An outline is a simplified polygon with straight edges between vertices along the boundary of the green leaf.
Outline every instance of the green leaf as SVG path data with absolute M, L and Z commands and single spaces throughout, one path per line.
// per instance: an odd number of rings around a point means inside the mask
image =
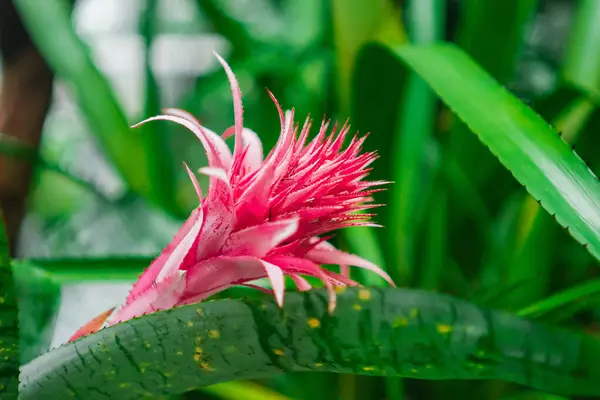
M 365 227 L 346 228 L 343 233 L 344 238 L 352 252 L 372 262 L 385 270 L 386 270 L 386 262 L 377 238 L 372 229 Z M 354 272 L 361 276 L 360 280 L 364 285 L 379 287 L 388 285 L 384 279 L 375 274 L 370 273 L 367 271 L 358 270 Z
M 284 309 L 280 309 L 271 298 L 261 299 L 210 301 L 154 313 L 105 329 L 45 354 L 22 368 L 21 399 L 84 397 L 90 400 L 103 398 L 108 393 L 123 400 L 147 397 L 159 398 L 192 390 L 228 380 L 266 377 L 285 372 L 318 371 L 380 376 L 401 376 L 419 379 L 497 379 L 518 383 L 559 395 L 598 396 L 600 340 L 589 335 L 545 326 L 507 314 L 488 310 L 454 298 L 413 290 L 352 288 L 338 295 L 338 307 L 332 316 L 327 311 L 327 292 L 321 289 L 303 293 L 287 293 Z
M 552 259 L 554 254 L 549 250 L 557 237 L 556 226 L 548 215 L 542 212 L 541 206 L 534 201 L 529 195 L 523 202 L 521 212 L 523 221 L 517 234 L 517 241 L 510 264 L 506 266 L 508 282 L 512 283 L 527 278 L 535 277 L 535 285 L 530 285 L 524 290 L 519 290 L 506 300 L 512 310 L 515 306 L 523 306 L 542 297 L 548 291 L 552 269 Z M 578 98 L 569 104 L 565 108 L 551 123 L 558 132 L 562 132 L 562 137 L 570 146 L 574 144 L 594 109 L 593 103 L 584 98 Z
M 538 8 L 539 0 L 504 0 L 500 1 L 466 0 L 461 2 L 457 38 L 458 45 L 495 79 L 504 85 L 514 82 L 518 63 L 524 43 L 524 35 Z M 488 194 L 488 187 L 503 187 L 506 179 L 511 179 L 508 174 L 498 176 L 498 171 L 503 172 L 497 160 L 490 154 L 486 153 L 483 145 L 469 133 L 469 128 L 459 121 L 454 121 L 450 135 L 452 150 L 464 169 L 479 188 Z M 501 197 L 496 193 L 489 196 L 493 199 Z
M 412 283 L 414 273 L 416 237 L 422 215 L 419 211 L 419 205 L 425 202 L 424 195 L 431 177 L 423 172 L 423 161 L 428 143 L 435 131 L 437 100 L 435 95 L 424 81 L 416 73 L 410 73 L 403 88 L 399 88 L 403 92 L 398 111 L 397 127 L 392 140 L 391 174 L 390 179 L 394 183 L 390 188 L 390 198 L 389 203 L 394 205 L 390 210 L 389 226 L 391 241 L 390 249 L 394 249 L 393 264 L 398 266 L 398 284 L 405 285 Z M 444 0 L 414 0 L 407 3 L 407 31 L 413 43 L 424 44 L 430 43 L 443 39 L 446 7 Z
M 60 285 L 52 279 L 48 273 L 29 262 L 13 262 L 13 273 L 19 301 L 19 315 L 20 355 L 21 364 L 25 364 L 41 354 L 48 351 L 51 343 L 61 297 Z
M 197 0 L 198 4 L 203 12 L 208 18 L 214 30 L 224 36 L 232 45 L 234 52 L 242 58 L 249 56 L 260 50 L 265 50 L 263 44 L 269 44 L 274 47 L 278 40 L 278 34 L 285 28 L 282 23 L 280 15 L 270 1 L 264 0 L 256 0 L 251 3 L 241 3 L 234 0 Z
M 8 239 L 6 235 L 2 213 L 0 211 L 0 398 L 16 398 L 18 394 L 19 374 L 19 355 L 20 351 L 19 340 L 19 336 L 18 311 L 15 292 L 15 286 L 10 264 Z
M 579 0 L 574 20 L 563 70 L 563 75 L 565 79 L 589 91 L 600 94 L 600 24 L 598 24 L 600 17 L 600 3 L 596 0 Z
M 561 396 L 557 396 L 545 393 L 536 392 L 532 391 L 527 391 L 525 392 L 501 397 L 501 400 L 569 400 L 568 398 Z
M 138 128 L 140 132 L 139 136 L 148 159 L 149 173 L 151 177 L 149 191 L 151 198 L 164 209 L 176 216 L 178 211 L 175 195 L 175 177 L 173 169 L 173 164 L 165 151 L 168 147 L 165 129 L 161 129 L 164 124 L 158 123 L 146 124 Z M 161 102 L 160 89 L 156 78 L 153 72 L 151 58 L 154 40 L 157 33 L 157 0 L 148 0 L 141 16 L 139 30 L 144 42 L 144 72 L 145 92 L 143 114 L 141 120 L 161 114 Z
M 429 209 L 427 232 L 427 237 L 425 245 L 427 249 L 423 266 L 420 271 L 419 284 L 420 288 L 428 290 L 434 290 L 440 287 L 442 274 L 446 266 L 447 248 L 447 205 L 446 192 L 443 186 L 439 185 L 434 193 Z
M 68 3 L 64 1 L 53 1 L 15 0 L 15 5 L 23 20 L 35 44 L 55 73 L 68 84 L 71 90 L 75 95 L 92 131 L 106 151 L 108 157 L 113 163 L 134 192 L 148 195 L 148 189 L 152 181 L 147 158 L 140 137 L 141 131 L 130 130 L 127 119 L 107 80 L 96 67 L 88 49 L 75 32 L 70 19 Z
M 0 154 L 2 154 L 31 163 L 37 163 L 40 167 L 58 174 L 93 194 L 107 201 L 109 201 L 101 190 L 94 184 L 75 175 L 62 167 L 57 163 L 49 160 L 38 153 L 37 149 L 10 136 L 0 133 Z
M 390 44 L 390 51 L 421 76 L 453 111 L 457 114 L 527 190 L 562 226 L 566 227 L 573 237 L 588 248 L 591 254 L 600 260 L 600 184 L 597 178 L 586 165 L 542 118 L 502 87 L 462 51 L 453 45 L 405 46 Z
M 518 59 L 523 42 L 523 36 L 527 27 L 539 5 L 539 0 L 510 0 L 496 1 L 466 0 L 461 3 L 461 22 L 458 41 L 460 46 L 497 80 L 504 83 L 510 81 L 515 73 Z
M 325 33 L 329 16 L 327 12 L 329 7 L 327 1 L 317 0 L 288 0 L 282 4 L 283 8 L 283 15 L 286 28 L 283 33 L 287 36 L 286 40 L 295 47 L 302 49 L 318 46 Z
M 386 50 L 376 47 L 369 47 L 359 53 L 354 70 L 352 90 L 352 122 L 354 129 L 364 134 L 368 132 L 371 134 L 365 142 L 365 149 L 369 151 L 376 151 L 380 157 L 374 164 L 374 169 L 370 175 L 370 179 L 392 181 L 391 172 L 392 147 L 389 145 L 391 133 L 396 131 L 395 126 L 396 114 L 402 97 L 400 91 L 390 91 L 388 87 L 403 87 L 406 74 L 398 74 L 398 62 Z M 384 226 L 384 228 L 376 231 L 368 228 L 352 228 L 344 230 L 344 238 L 349 242 L 351 251 L 374 262 L 382 261 L 386 263 L 379 266 L 390 265 L 393 260 L 392 254 L 399 250 L 392 245 L 393 239 L 398 235 L 392 235 L 390 227 Z M 390 207 L 383 207 L 376 210 L 377 214 L 375 220 L 384 224 L 391 219 L 391 212 Z M 375 203 L 382 204 L 390 204 L 389 191 L 375 194 Z M 394 280 L 401 282 L 396 275 L 397 268 L 389 272 Z M 369 76 L 363 80 L 362 76 Z
M 225 400 L 291 400 L 290 398 L 263 386 L 251 382 L 235 381 L 212 385 L 202 389 L 202 392 L 211 394 Z
M 152 262 L 152 258 L 147 257 L 95 258 L 90 257 L 88 258 L 58 258 L 46 259 L 14 260 L 13 263 L 17 266 L 34 266 L 43 270 L 56 282 L 63 283 L 78 282 L 88 280 L 116 280 L 135 281 L 139 276 Z
M 356 58 L 360 49 L 364 44 L 380 35 L 388 34 L 394 39 L 402 42 L 406 41 L 406 34 L 401 23 L 399 10 L 393 9 L 391 1 L 385 0 L 375 0 L 367 3 L 361 0 L 331 0 L 335 50 L 337 63 L 337 82 L 338 108 L 341 113 L 347 115 L 351 105 L 351 82 Z
M 510 230 L 512 242 L 496 250 L 490 257 L 495 269 L 494 273 L 499 280 L 494 284 L 508 287 L 526 282 L 503 297 L 499 303 L 494 303 L 494 307 L 500 307 L 504 309 L 516 309 L 539 299 L 548 291 L 552 269 L 552 263 L 555 255 L 552 250 L 552 244 L 557 238 L 557 227 L 550 216 L 543 212 L 539 204 L 529 194 L 521 197 L 519 211 L 512 216 L 512 226 Z M 593 104 L 585 98 L 576 98 L 565 106 L 555 117 L 552 124 L 558 132 L 562 132 L 562 137 L 567 143 L 572 145 L 577 139 L 594 109 Z M 502 261 L 494 263 L 495 259 L 502 259 Z
M 542 300 L 540 300 L 518 311 L 516 315 L 529 318 L 540 318 L 557 322 L 563 319 L 571 316 L 577 312 L 590 307 L 600 305 L 600 278 L 582 283 L 576 286 L 554 294 Z

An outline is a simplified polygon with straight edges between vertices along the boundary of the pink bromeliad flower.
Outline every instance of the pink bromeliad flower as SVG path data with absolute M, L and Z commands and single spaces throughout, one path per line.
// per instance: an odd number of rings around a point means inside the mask
M 365 268 L 383 277 L 393 286 L 393 281 L 382 269 L 365 259 L 338 250 L 321 236 L 338 229 L 353 226 L 378 226 L 367 220 L 372 215 L 354 213 L 376 206 L 368 204 L 375 187 L 386 182 L 371 182 L 363 180 L 368 174 L 370 165 L 377 156 L 373 153 L 360 153 L 364 138 L 353 137 L 347 146 L 342 146 L 350 130 L 346 123 L 338 132 L 335 127 L 328 135 L 328 122 L 322 124 L 316 137 L 307 141 L 312 122 L 308 118 L 300 130 L 294 122 L 294 111 L 283 112 L 275 98 L 271 96 L 280 114 L 281 130 L 279 141 L 265 159 L 261 143 L 255 132 L 243 127 L 241 93 L 237 80 L 227 63 L 217 55 L 228 76 L 233 94 L 235 124 L 220 136 L 203 126 L 186 111 L 166 109 L 165 114 L 150 118 L 136 125 L 156 120 L 167 120 L 183 125 L 198 137 L 206 151 L 209 166 L 198 171 L 210 178 L 209 190 L 205 198 L 193 172 L 185 165 L 199 198 L 199 203 L 174 238 L 144 272 L 132 288 L 123 306 L 103 313 L 75 333 L 71 341 L 107 326 L 159 310 L 197 302 L 234 285 L 243 285 L 262 289 L 251 282 L 266 276 L 270 281 L 276 302 L 282 307 L 284 300 L 284 275 L 289 276 L 300 291 L 311 290 L 311 285 L 301 276 L 311 276 L 321 279 L 329 292 L 329 311 L 333 312 L 336 302 L 335 286 L 359 286 L 349 276 L 348 265 Z M 340 264 L 340 274 L 322 268 L 321 264 Z M 235 147 L 232 155 L 224 139 L 235 135 Z

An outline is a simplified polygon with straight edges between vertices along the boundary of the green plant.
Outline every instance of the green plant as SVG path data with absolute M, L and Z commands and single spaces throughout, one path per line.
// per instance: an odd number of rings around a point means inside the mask
M 548 54 L 523 39 L 544 8 L 535 0 L 494 2 L 463 0 L 452 19 L 450 0 L 409 1 L 400 9 L 387 0 L 357 1 L 261 1 L 263 19 L 235 6 L 235 2 L 197 1 L 202 17 L 234 46 L 228 59 L 240 78 L 245 100 L 245 124 L 256 131 L 270 148 L 278 134 L 276 114 L 262 88 L 267 85 L 286 107 L 296 106 L 297 115 L 349 117 L 355 130 L 372 133 L 364 144 L 382 156 L 374 165 L 373 177 L 395 182 L 375 200 L 388 205 L 379 212 L 378 220 L 385 228 L 377 231 L 352 229 L 335 243 L 383 266 L 402 289 L 379 289 L 380 279 L 356 275 L 369 289 L 347 289 L 334 315 L 326 316 L 324 291 L 288 295 L 283 311 L 256 291 L 235 287 L 204 303 L 163 311 L 123 323 L 46 353 L 22 368 L 22 397 L 140 398 L 183 394 L 187 398 L 241 398 L 252 393 L 302 399 L 420 398 L 555 399 L 559 396 L 600 396 L 600 379 L 596 359 L 600 356 L 599 321 L 600 193 L 597 131 L 600 126 L 598 63 L 600 43 L 595 20 L 600 4 L 592 0 L 573 1 L 572 33 L 552 38 L 566 43 L 564 57 L 547 63 Z M 114 209 L 131 207 L 131 198 L 142 198 L 164 213 L 179 218 L 192 208 L 191 187 L 179 179 L 176 165 L 186 160 L 176 151 L 187 143 L 181 138 L 165 144 L 162 125 L 141 134 L 127 129 L 127 121 L 141 118 L 124 115 L 107 82 L 69 24 L 67 9 L 52 1 L 41 7 L 30 0 L 16 1 L 35 42 L 59 76 L 71 84 L 97 138 L 132 192 L 105 205 Z M 50 296 L 56 284 L 86 279 L 135 278 L 154 256 L 89 258 L 84 252 L 75 259 L 13 260 L 13 268 L 37 268 Z M 199 77 L 179 105 L 223 129 L 232 123 L 231 105 L 218 97 L 226 83 L 220 71 Z M 148 47 L 158 33 L 152 1 L 144 11 L 140 31 L 145 39 L 145 117 L 164 105 L 148 61 Z M 527 62 L 550 69 L 556 81 L 533 91 L 531 74 L 522 71 Z M 27 158 L 30 153 L 0 139 L 0 151 Z M 44 21 L 52 22 L 64 41 L 46 35 Z M 32 354 L 48 347 L 42 340 L 32 344 Z M 27 274 L 21 273 L 17 285 L 27 285 Z M 42 157 L 39 169 L 55 165 Z M 95 185 L 82 181 L 92 193 Z

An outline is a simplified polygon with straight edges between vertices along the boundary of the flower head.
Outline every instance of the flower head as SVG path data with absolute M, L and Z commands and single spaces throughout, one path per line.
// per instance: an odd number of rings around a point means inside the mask
M 391 278 L 379 267 L 357 256 L 338 250 L 322 236 L 338 229 L 353 226 L 377 226 L 368 220 L 371 214 L 355 213 L 376 206 L 367 204 L 378 187 L 386 182 L 365 181 L 376 154 L 360 152 L 365 137 L 353 136 L 344 147 L 350 128 L 346 123 L 339 130 L 335 125 L 329 134 L 329 122 L 322 123 L 316 136 L 309 141 L 311 121 L 307 118 L 301 129 L 294 121 L 294 111 L 283 112 L 275 97 L 271 94 L 280 116 L 281 130 L 278 142 L 265 159 L 260 139 L 255 132 L 243 127 L 241 93 L 237 80 L 227 63 L 217 55 L 229 78 L 234 102 L 235 124 L 220 136 L 201 125 L 199 121 L 185 111 L 168 109 L 161 115 L 147 119 L 136 126 L 155 120 L 167 120 L 183 125 L 195 134 L 201 142 L 207 154 L 208 166 L 198 171 L 210 178 L 208 193 L 205 198 L 193 172 L 185 165 L 199 198 L 199 204 L 172 240 L 135 283 L 123 306 L 100 316 L 77 332 L 71 340 L 104 326 L 110 325 L 162 309 L 197 302 L 234 285 L 243 285 L 263 289 L 253 285 L 252 281 L 267 277 L 270 281 L 276 302 L 281 306 L 284 301 L 284 275 L 290 276 L 300 291 L 310 290 L 311 286 L 302 276 L 310 276 L 320 278 L 329 291 L 329 310 L 333 312 L 336 302 L 334 286 L 358 286 L 349 276 L 348 265 L 362 267 L 382 276 L 393 286 Z M 340 264 L 340 274 L 321 268 L 321 264 Z M 224 139 L 235 135 L 234 151 L 232 155 Z

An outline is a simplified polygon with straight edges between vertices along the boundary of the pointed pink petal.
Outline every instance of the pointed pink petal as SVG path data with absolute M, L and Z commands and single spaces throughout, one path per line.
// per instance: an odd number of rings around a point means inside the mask
M 224 245 L 222 251 L 223 255 L 228 256 L 253 256 L 259 258 L 263 257 L 271 250 L 290 237 L 296 232 L 298 225 L 298 218 L 287 219 L 264 223 L 235 232 L 231 235 Z
M 297 257 L 282 255 L 284 256 L 270 256 L 265 258 L 265 260 L 279 266 L 285 273 L 300 273 L 305 275 L 317 277 L 321 279 L 327 288 L 329 295 L 328 309 L 331 314 L 335 310 L 336 302 L 336 294 L 332 284 L 331 279 L 321 267 L 309 260 Z
M 226 140 L 227 139 L 235 134 L 235 126 L 231 126 L 224 131 L 222 135 L 221 134 L 222 139 Z
M 229 80 L 233 98 L 235 126 L 235 137 L 234 158 L 238 158 L 240 156 L 242 149 L 243 114 L 242 97 L 240 87 L 235 75 L 226 61 L 219 55 L 215 52 L 213 52 L 225 70 Z
M 279 307 L 283 307 L 284 293 L 285 289 L 284 276 L 282 270 L 277 266 L 265 261 L 261 260 L 264 267 L 271 283 L 276 301 Z
M 174 116 L 179 117 L 185 119 L 200 128 L 207 129 L 201 125 L 200 121 L 196 118 L 190 113 L 184 110 L 173 108 L 166 108 L 162 110 L 165 114 Z
M 277 109 L 280 120 L 280 123 L 283 127 L 284 123 L 284 114 L 282 109 L 278 101 L 274 95 L 271 91 L 267 89 L 267 92 L 270 97 L 274 103 Z
M 318 263 L 325 264 L 341 264 L 357 266 L 371 271 L 381 276 L 391 285 L 395 287 L 395 284 L 388 274 L 379 267 L 369 261 L 352 254 L 350 254 L 337 250 L 315 248 L 306 253 L 306 258 Z
M 114 308 L 111 308 L 98 315 L 84 325 L 80 328 L 69 338 L 68 342 L 71 342 L 95 332 L 103 328 L 105 322 L 115 310 Z
M 237 221 L 236 229 L 241 229 L 261 222 L 265 220 L 268 214 L 269 206 L 269 198 L 272 188 L 272 184 L 275 172 L 275 165 L 264 166 L 258 170 L 255 178 L 248 188 L 241 195 L 237 201 L 235 213 Z
M 260 139 L 256 133 L 248 128 L 244 128 L 243 133 L 244 146 L 249 149 L 248 150 L 241 165 L 251 171 L 257 170 L 261 165 L 263 161 L 263 152 L 262 143 Z
M 189 298 L 203 294 L 220 287 L 224 286 L 228 287 L 234 284 L 247 282 L 265 277 L 266 272 L 260 261 L 254 257 L 245 256 L 235 257 L 221 256 L 200 262 L 188 269 L 186 287 L 184 298 Z
M 232 158 L 230 150 L 226 143 L 222 140 L 220 136 L 211 131 L 184 118 L 172 115 L 160 115 L 146 119 L 132 126 L 134 128 L 142 125 L 151 121 L 161 120 L 165 120 L 177 123 L 184 126 L 195 134 L 201 142 L 206 152 L 209 165 L 213 167 L 228 169 L 232 162 Z
M 198 171 L 204 175 L 211 177 L 216 178 L 221 181 L 228 185 L 229 185 L 229 181 L 227 175 L 227 174 L 224 170 L 220 168 L 210 167 L 201 167 Z
M 302 277 L 296 274 L 289 274 L 289 275 L 294 282 L 298 289 L 298 290 L 302 292 L 311 290 L 312 288 L 311 284 L 305 279 Z
M 189 176 L 192 182 L 199 199 L 200 203 L 202 202 L 202 197 L 203 199 L 201 188 L 198 182 L 196 177 L 189 167 L 188 166 L 184 161 L 184 165 Z
M 227 284 L 223 285 L 209 289 L 198 294 L 189 296 L 184 296 L 175 306 L 181 306 L 191 304 L 198 303 L 208 298 L 213 295 L 223 291 L 235 285 L 233 284 Z
M 243 286 L 255 289 L 267 294 L 272 295 L 275 293 L 271 290 L 254 284 L 246 283 L 247 284 L 242 284 L 239 286 Z
M 198 247 L 197 258 L 200 259 L 209 257 L 218 254 L 225 241 L 232 231 L 235 223 L 235 217 L 233 205 L 233 194 L 226 173 L 223 169 L 209 167 L 199 168 L 199 172 L 210 177 L 210 183 L 208 196 L 203 203 L 204 211 L 206 216 L 203 228 L 200 235 L 202 240 Z
M 289 164 L 289 156 L 287 159 L 283 156 L 289 151 L 290 140 L 280 138 L 279 142 L 270 158 L 258 171 L 252 182 L 240 197 L 237 202 L 236 207 L 236 213 L 237 221 L 236 230 L 262 222 L 267 216 L 269 208 L 269 197 L 276 178 L 277 169 Z M 290 137 L 289 131 L 292 123 L 292 114 L 287 117 L 287 128 L 283 137 Z
M 177 233 L 173 239 L 165 248 L 161 253 L 140 276 L 132 288 L 125 302 L 128 303 L 150 288 L 158 279 L 173 273 L 173 270 L 181 267 L 185 268 L 185 257 L 186 253 L 194 253 L 193 239 L 197 233 L 202 228 L 204 216 L 202 207 L 194 209 L 184 224 Z M 161 272 L 166 268 L 167 272 Z
M 324 270 L 324 273 L 328 276 L 330 281 L 336 285 L 339 286 L 343 286 L 358 287 L 362 286 L 359 283 L 349 278 L 342 275 L 328 270 Z
M 185 285 L 185 272 L 181 272 L 170 276 L 150 288 L 138 296 L 115 313 L 108 318 L 107 322 L 107 326 L 111 326 L 117 323 L 160 310 L 171 308 L 177 304 L 184 291 Z
M 248 128 L 243 128 L 242 134 L 244 150 L 243 158 L 240 162 L 242 168 L 247 168 L 247 172 L 251 172 L 259 168 L 263 161 L 263 149 L 261 140 L 255 132 Z M 231 127 L 226 129 L 222 136 L 223 139 L 227 139 L 234 134 L 235 128 Z
M 331 250 L 338 250 L 332 244 L 327 241 L 321 241 L 314 247 L 318 249 Z M 350 274 L 349 270 L 349 266 L 345 264 L 340 264 L 340 275 L 346 278 L 349 278 Z
M 341 264 L 340 267 L 340 274 L 345 277 L 349 277 L 350 275 L 349 266 L 344 264 Z
M 182 262 L 187 255 L 192 249 L 195 242 L 203 226 L 203 220 L 202 215 L 199 215 L 197 224 L 196 222 L 189 231 L 175 248 L 171 254 L 170 254 L 156 278 L 154 282 L 159 283 L 163 280 L 175 274 L 182 266 Z

